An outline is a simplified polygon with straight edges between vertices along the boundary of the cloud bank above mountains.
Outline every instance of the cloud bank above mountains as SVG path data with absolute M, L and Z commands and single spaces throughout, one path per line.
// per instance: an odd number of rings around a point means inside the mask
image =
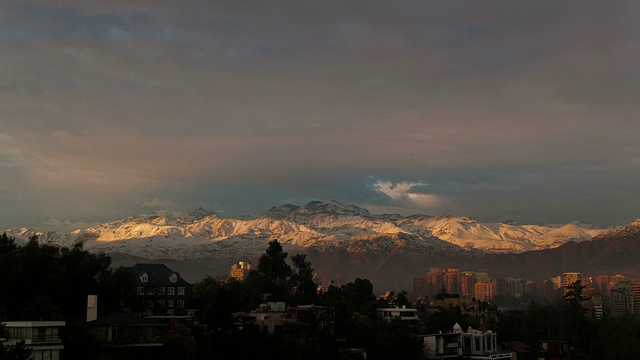
M 260 2 L 212 1 L 97 2 L 59 1 L 55 5 L 11 0 L 0 3 L 0 52 L 0 88 L 0 227 L 34 227 L 105 221 L 163 206 L 186 210 L 200 206 L 230 215 L 259 214 L 280 203 L 335 199 L 381 212 L 461 214 L 492 221 L 514 219 L 522 223 L 565 222 L 581 218 L 601 225 L 624 224 L 638 217 L 640 162 L 638 114 L 640 93 L 640 6 L 634 2 L 553 1 L 428 2 L 398 1 L 388 4 L 365 1 Z

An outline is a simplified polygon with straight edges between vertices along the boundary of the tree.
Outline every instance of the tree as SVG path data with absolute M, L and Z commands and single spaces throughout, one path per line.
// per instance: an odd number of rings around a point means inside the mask
M 577 280 L 577 281 L 566 286 L 566 293 L 563 298 L 567 307 L 573 308 L 581 311 L 585 311 L 583 304 L 583 302 L 589 300 L 591 297 L 583 295 L 583 291 L 586 287 L 581 284 L 581 280 Z
M 563 297 L 565 314 L 564 329 L 565 333 L 568 338 L 570 345 L 578 347 L 585 347 L 589 345 L 589 341 L 592 324 L 587 322 L 585 315 L 587 311 L 583 305 L 584 301 L 588 300 L 591 298 L 582 294 L 585 287 L 581 283 L 581 279 L 566 286 L 566 293 Z
M 313 269 L 310 262 L 306 260 L 306 255 L 298 254 L 291 258 L 295 270 L 291 278 L 292 287 L 295 288 L 295 303 L 314 303 L 317 299 L 317 286 L 313 280 Z
M 39 295 L 34 297 L 26 303 L 26 305 L 22 313 L 22 317 L 27 320 L 42 321 L 57 320 L 61 320 L 62 318 L 59 307 L 54 304 L 52 299 L 49 296 Z
M 400 307 L 404 306 L 408 306 L 410 303 L 407 296 L 408 294 L 409 293 L 405 290 L 401 290 L 397 295 L 396 306 Z
M 0 342 L 0 360 L 27 360 L 31 357 L 32 353 L 31 349 L 27 348 L 24 341 L 21 341 L 13 345 L 5 345 Z M 5 331 L 4 327 L 0 322 L 0 338 L 4 337 L 4 333 Z
M 195 351 L 197 345 L 195 337 L 192 334 L 191 329 L 186 326 L 175 321 L 171 321 L 170 326 L 165 339 L 165 345 L 168 349 L 170 359 L 187 359 L 191 358 Z
M 290 267 L 285 261 L 288 254 L 284 252 L 281 245 L 276 239 L 270 242 L 265 254 L 260 257 L 258 265 L 257 271 L 267 276 L 267 279 L 270 289 L 268 290 L 279 296 L 284 297 L 287 292 L 286 286 L 288 278 L 293 273 Z
M 18 248 L 15 242 L 15 238 L 11 237 L 8 237 L 5 231 L 0 238 L 0 254 L 12 254 L 16 253 Z
M 4 345 L 0 344 L 0 360 L 26 360 L 30 359 L 32 354 L 32 350 L 26 346 L 25 342 L 24 340 L 19 342 L 14 345 Z
M 291 275 L 292 270 L 287 264 L 285 260 L 288 255 L 283 249 L 281 245 L 277 240 L 269 241 L 269 246 L 259 260 L 258 267 L 258 271 L 264 273 L 273 275 L 277 279 L 284 279 Z

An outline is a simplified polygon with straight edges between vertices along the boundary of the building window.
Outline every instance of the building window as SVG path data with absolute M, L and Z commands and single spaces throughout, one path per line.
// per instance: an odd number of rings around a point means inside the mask
M 141 282 L 146 283 L 148 282 L 148 275 L 147 273 L 143 273 L 141 277 L 140 278 Z
M 31 338 L 31 334 L 27 335 L 25 328 L 8 328 L 7 331 L 9 335 L 8 336 L 9 339 L 22 339 L 26 340 Z
M 147 290 L 147 294 L 149 295 L 153 295 L 154 291 L 153 292 L 153 288 L 148 288 Z
M 184 300 L 177 300 L 177 307 L 180 308 L 184 308 Z
M 55 360 L 59 359 L 59 350 L 34 350 L 32 359 L 37 360 Z
M 165 303 L 165 302 L 164 300 L 160 300 L 159 299 L 158 304 L 160 307 L 164 307 Z
M 165 293 L 165 288 L 163 287 L 159 287 L 158 290 L 158 295 L 164 295 Z
M 178 287 L 177 295 L 184 295 L 185 293 L 185 288 L 183 287 Z
M 174 295 L 175 293 L 175 287 L 169 287 L 167 288 L 168 294 L 169 295 Z
M 170 282 L 174 283 L 177 282 L 177 276 L 175 273 L 173 274 L 169 277 L 170 281 Z
M 140 295 L 144 295 L 145 291 L 144 292 L 144 287 L 137 287 L 137 294 Z
M 169 300 L 167 301 L 168 305 L 169 308 L 173 308 L 174 303 L 173 300 Z

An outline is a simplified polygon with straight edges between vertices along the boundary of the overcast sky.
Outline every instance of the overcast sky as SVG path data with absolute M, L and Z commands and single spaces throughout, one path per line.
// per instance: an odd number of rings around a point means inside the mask
M 178 0 L 130 1 L 4 1 L 0 2 L 0 228 L 23 227 L 66 230 L 161 209 L 187 211 L 201 206 L 225 216 L 258 215 L 281 203 L 303 204 L 311 200 L 335 200 L 368 208 L 373 214 L 383 212 L 466 215 L 485 221 L 515 220 L 521 223 L 557 223 L 583 219 L 599 225 L 625 224 L 640 216 L 640 2 L 634 1 L 336 1 L 242 1 Z

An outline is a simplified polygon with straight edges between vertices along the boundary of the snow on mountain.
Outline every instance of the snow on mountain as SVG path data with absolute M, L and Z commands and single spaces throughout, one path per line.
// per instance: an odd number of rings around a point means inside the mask
M 396 214 L 372 215 L 365 209 L 335 201 L 327 202 L 313 201 L 304 206 L 282 205 L 271 209 L 261 217 L 236 219 L 223 217 L 200 208 L 188 213 L 157 211 L 150 214 L 138 215 L 90 228 L 69 233 L 48 232 L 40 233 L 30 229 L 13 229 L 6 232 L 23 242 L 33 235 L 40 235 L 40 242 L 68 246 L 81 242 L 86 250 L 119 253 L 151 259 L 171 259 L 183 261 L 201 260 L 216 261 L 241 257 L 255 258 L 262 254 L 269 241 L 278 239 L 285 249 L 319 255 L 345 251 L 355 259 L 381 258 L 402 254 L 406 256 L 466 256 L 480 252 L 519 252 L 557 247 L 569 241 L 581 241 L 590 239 L 604 231 L 582 222 L 553 226 L 521 225 L 514 223 L 482 223 L 468 217 L 414 215 L 405 217 Z
M 397 221 L 397 225 L 406 231 L 428 236 L 435 236 L 446 241 L 468 249 L 475 249 L 487 252 L 520 252 L 557 247 L 569 241 L 581 241 L 588 240 L 601 233 L 603 229 L 594 229 L 592 225 L 580 222 L 557 226 L 523 225 L 515 223 L 483 223 L 468 217 L 440 216 L 429 216 L 417 215 L 407 217 Z

